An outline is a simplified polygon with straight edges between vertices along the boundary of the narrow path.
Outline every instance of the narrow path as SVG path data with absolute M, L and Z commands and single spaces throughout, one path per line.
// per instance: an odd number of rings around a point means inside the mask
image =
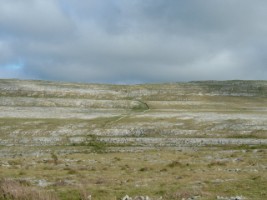
M 119 122 L 121 120 L 131 115 L 129 113 L 128 115 L 124 115 L 117 119 L 118 120 L 113 121 L 113 123 Z
M 132 112 L 132 111 L 126 114 L 122 114 L 120 118 L 117 119 L 106 124 L 105 127 L 108 125 L 111 125 L 118 122 L 127 117 L 129 117 L 134 115 L 141 114 L 139 113 L 143 114 L 151 110 L 148 106 L 148 109 L 145 110 L 141 112 L 137 113 Z

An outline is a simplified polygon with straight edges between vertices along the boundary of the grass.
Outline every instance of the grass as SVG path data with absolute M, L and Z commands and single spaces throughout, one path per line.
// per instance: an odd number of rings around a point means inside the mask
M 56 200 L 58 199 L 54 193 L 52 192 L 35 187 L 31 187 L 27 182 L 23 181 L 18 181 L 6 179 L 2 179 L 1 181 L 0 179 L 0 200 Z
M 172 161 L 171 163 L 167 165 L 167 166 L 171 168 L 177 167 L 181 167 L 184 165 L 178 161 Z
M 107 145 L 108 147 L 107 143 L 103 142 L 100 140 L 94 135 L 89 135 L 88 137 L 87 135 L 86 141 L 80 145 L 84 145 L 87 146 L 91 148 L 92 152 L 102 153 L 106 151 Z
M 242 144 L 240 145 L 218 145 L 217 148 L 220 148 L 226 150 L 244 150 L 248 151 L 253 150 L 263 150 L 263 151 L 267 149 L 267 145 L 263 144 L 251 145 Z M 207 148 L 211 147 L 212 146 L 207 146 Z
M 201 196 L 202 199 L 215 199 L 216 195 L 225 196 L 229 196 L 242 195 L 249 199 L 265 198 L 267 194 L 263 185 L 267 183 L 266 180 L 267 174 L 262 166 L 266 165 L 267 161 L 265 156 L 267 148 L 257 151 L 248 151 L 244 154 L 242 149 L 230 149 L 226 151 L 222 148 L 217 147 L 217 149 L 202 148 L 197 151 L 175 151 L 166 149 L 150 151 L 130 153 L 83 153 L 61 154 L 55 152 L 60 162 L 57 166 L 52 162 L 42 162 L 46 159 L 51 159 L 51 155 L 44 156 L 37 158 L 28 157 L 24 158 L 24 162 L 20 165 L 20 170 L 9 167 L 0 167 L 0 178 L 8 178 L 12 180 L 22 180 L 29 176 L 33 180 L 38 180 L 43 179 L 51 184 L 42 190 L 48 191 L 53 190 L 55 195 L 60 199 L 81 199 L 81 193 L 91 194 L 93 199 L 102 200 L 119 199 L 127 194 L 131 196 L 143 195 L 147 195 L 153 198 L 157 198 L 161 197 L 166 200 L 186 198 L 194 196 Z M 28 168 L 27 165 L 33 158 L 35 163 L 32 167 Z M 34 189 L 36 186 L 30 184 Z

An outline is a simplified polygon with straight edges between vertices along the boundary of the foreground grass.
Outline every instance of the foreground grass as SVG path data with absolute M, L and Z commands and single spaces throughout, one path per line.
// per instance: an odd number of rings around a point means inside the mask
M 146 195 L 156 199 L 160 197 L 167 200 L 172 199 L 181 199 L 185 197 L 189 197 L 198 196 L 202 199 L 216 199 L 216 196 L 232 196 L 241 195 L 249 199 L 267 199 L 267 194 L 265 186 L 267 185 L 267 177 L 266 166 L 267 162 L 266 153 L 266 148 L 250 149 L 243 146 L 235 149 L 209 148 L 203 148 L 196 151 L 191 150 L 175 151 L 166 149 L 150 151 L 130 153 L 83 153 L 61 154 L 53 151 L 53 154 L 39 157 L 20 157 L 1 159 L 0 176 L 1 180 L 10 180 L 18 182 L 25 181 L 28 188 L 37 188 L 41 191 L 47 191 L 51 192 L 59 199 L 86 199 L 85 196 L 92 195 L 93 199 L 102 200 L 119 199 L 127 194 L 131 196 L 140 195 Z M 36 189 L 30 189 L 30 191 L 36 191 Z

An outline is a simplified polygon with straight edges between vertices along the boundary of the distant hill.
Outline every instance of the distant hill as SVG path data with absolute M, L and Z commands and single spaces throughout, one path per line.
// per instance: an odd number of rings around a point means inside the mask
M 38 145 L 81 144 L 89 139 L 92 135 L 97 136 L 99 140 L 112 144 L 111 147 L 128 148 L 154 147 L 158 145 L 170 147 L 194 146 L 210 144 L 231 143 L 231 142 L 243 144 L 266 143 L 267 119 L 267 81 L 204 81 L 181 83 L 176 83 L 129 85 L 87 84 L 43 81 L 13 80 L 2 79 L 0 83 L 0 131 L 3 133 L 0 138 L 0 145 Z M 132 146 L 121 145 L 122 141 Z

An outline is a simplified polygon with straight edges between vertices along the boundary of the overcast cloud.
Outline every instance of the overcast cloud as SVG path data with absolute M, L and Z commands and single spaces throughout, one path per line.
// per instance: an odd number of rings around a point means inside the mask
M 267 0 L 261 0 L 107 0 L 0 0 L 0 78 L 38 79 L 81 82 L 120 83 L 169 82 L 201 80 L 258 79 L 267 80 Z

